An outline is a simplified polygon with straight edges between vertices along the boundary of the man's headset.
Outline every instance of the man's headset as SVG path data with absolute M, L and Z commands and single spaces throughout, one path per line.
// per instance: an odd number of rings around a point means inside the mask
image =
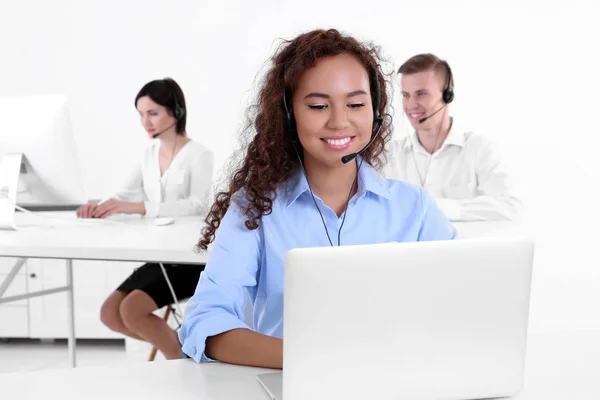
M 441 62 L 445 65 L 447 72 L 448 77 L 447 86 L 444 90 L 442 96 L 443 99 L 446 104 L 448 104 L 452 102 L 454 98 L 454 94 L 453 87 L 454 89 L 453 75 L 451 69 L 449 65 L 446 61 Z
M 384 121 L 384 118 L 380 115 L 379 110 L 381 99 L 381 91 L 377 71 L 373 71 L 370 75 L 371 86 L 375 88 L 372 97 L 373 112 L 374 118 L 372 128 L 372 134 L 371 139 L 363 149 L 356 153 L 352 153 L 342 157 L 342 162 L 345 164 L 349 162 L 368 149 L 368 147 L 372 144 L 379 134 Z M 286 89 L 283 98 L 283 107 L 285 115 L 285 134 L 291 136 L 293 142 L 295 146 L 298 140 L 296 130 L 296 125 L 291 104 L 291 95 L 290 91 Z
M 446 87 L 442 93 L 442 99 L 444 103 L 443 106 L 431 114 L 423 118 L 419 119 L 419 123 L 422 123 L 443 109 L 454 100 L 454 92 L 453 90 L 454 86 L 453 77 L 451 69 L 449 65 L 446 61 L 440 61 L 445 67 L 447 71 L 448 78 Z

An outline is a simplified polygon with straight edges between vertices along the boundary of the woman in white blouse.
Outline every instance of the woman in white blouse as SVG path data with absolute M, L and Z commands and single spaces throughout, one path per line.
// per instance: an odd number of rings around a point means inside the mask
M 174 80 L 168 78 L 147 83 L 136 96 L 135 105 L 141 117 L 141 121 L 150 138 L 159 139 L 151 144 L 121 190 L 108 200 L 97 204 L 87 204 L 78 209 L 77 214 L 79 218 L 106 218 L 115 213 L 140 214 L 147 218 L 193 215 L 202 215 L 207 211 L 208 197 L 212 181 L 214 157 L 212 151 L 187 137 L 185 132 L 187 114 L 184 93 Z M 154 315 L 154 311 L 173 302 L 172 295 L 159 265 L 154 263 L 147 263 L 134 271 L 105 301 L 101 310 L 101 320 L 109 328 L 133 338 L 150 342 L 169 359 L 182 358 L 181 347 L 176 333 L 160 318 Z M 178 300 L 186 299 L 193 295 L 204 265 L 164 265 Z

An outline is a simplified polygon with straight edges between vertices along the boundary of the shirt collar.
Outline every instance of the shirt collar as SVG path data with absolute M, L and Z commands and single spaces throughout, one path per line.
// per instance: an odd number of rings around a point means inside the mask
M 454 145 L 455 146 L 464 147 L 466 141 L 465 134 L 456 124 L 453 117 L 449 117 L 451 118 L 451 127 L 449 132 L 446 138 L 440 148 L 440 150 L 448 146 Z M 404 150 L 409 150 L 414 146 L 412 145 L 422 148 L 418 140 L 416 130 L 414 130 L 410 136 L 410 140 L 406 140 L 404 143 Z
M 358 156 L 357 160 L 360 167 L 358 174 L 358 183 L 357 198 L 361 198 L 368 192 L 369 192 L 387 199 L 391 199 L 391 194 L 387 185 L 387 180 L 383 177 L 368 163 Z M 309 187 L 302 169 L 298 167 L 291 172 L 290 178 L 285 181 L 283 194 L 287 207 L 296 201 L 299 197 L 305 193 L 309 193 Z

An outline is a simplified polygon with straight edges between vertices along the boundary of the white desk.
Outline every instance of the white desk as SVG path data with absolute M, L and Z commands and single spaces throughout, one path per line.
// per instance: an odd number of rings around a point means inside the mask
M 152 221 L 141 218 L 129 218 L 106 223 L 100 219 L 86 222 L 76 220 L 74 212 L 38 213 L 44 215 L 56 216 L 63 219 L 52 220 L 45 227 L 42 220 L 24 215 L 18 215 L 25 223 L 36 222 L 39 226 L 27 226 L 15 231 L 0 231 L 0 257 L 16 257 L 20 258 L 4 281 L 0 283 L 0 304 L 54 293 L 67 292 L 69 335 L 69 353 L 72 365 L 75 366 L 75 347 L 72 260 L 124 261 L 178 263 L 200 263 L 206 261 L 206 253 L 196 253 L 193 248 L 200 235 L 202 219 L 198 217 L 179 217 L 174 224 L 165 226 L 155 226 Z M 51 258 L 67 260 L 67 282 L 66 286 L 5 298 L 1 297 L 27 258 Z M 479 222 L 455 223 L 461 238 L 469 237 L 512 234 L 518 229 L 513 222 Z
M 194 246 L 200 236 L 202 221 L 201 217 L 179 217 L 174 224 L 165 226 L 155 226 L 151 221 L 140 218 L 117 220 L 114 224 L 95 221 L 84 223 L 76 220 L 74 212 L 58 212 L 54 213 L 39 213 L 45 215 L 56 215 L 62 218 L 72 218 L 74 221 L 62 220 L 51 221 L 50 226 L 37 226 L 25 227 L 15 231 L 0 231 L 0 257 L 7 257 L 75 259 L 80 260 L 132 261 L 176 263 L 198 263 L 206 261 L 206 253 L 194 253 Z M 492 221 L 490 222 L 459 222 L 454 224 L 461 238 L 480 236 L 505 235 L 523 230 L 520 225 L 507 221 Z
M 163 226 L 155 226 L 150 219 L 132 218 L 105 223 L 99 220 L 87 222 L 77 221 L 74 212 L 39 213 L 65 219 L 52 220 L 45 226 L 42 220 L 28 216 L 18 215 L 26 223 L 36 222 L 38 226 L 26 226 L 16 231 L 0 231 L 0 257 L 16 257 L 20 258 L 0 286 L 0 304 L 18 300 L 61 292 L 67 292 L 69 312 L 69 354 L 72 366 L 75 366 L 75 343 L 72 260 L 81 260 L 130 261 L 174 263 L 201 263 L 205 261 L 205 254 L 194 252 L 194 246 L 200 235 L 202 220 L 198 217 L 177 218 L 174 224 Z M 67 286 L 4 298 L 2 296 L 27 258 L 47 258 L 64 259 L 67 263 Z
M 34 399 L 128 399 L 162 400 L 166 399 L 189 400 L 228 400 L 233 399 L 256 400 L 269 400 L 267 395 L 256 379 L 256 374 L 272 371 L 217 363 L 197 365 L 191 359 L 138 364 L 119 367 L 96 367 L 21 373 L 0 374 L 0 392 L 3 398 Z M 533 335 L 529 340 L 525 382 L 525 388 L 514 400 L 596 400 L 600 398 L 600 385 L 596 383 L 600 373 L 600 332 L 574 332 L 559 334 Z M 374 387 L 373 398 L 379 398 Z
M 204 261 L 204 253 L 194 253 L 194 246 L 200 236 L 202 221 L 201 217 L 178 217 L 174 223 L 166 226 L 155 226 L 150 219 L 134 218 L 111 221 L 114 223 L 105 223 L 101 220 L 94 220 L 86 222 L 76 220 L 74 212 L 58 212 L 56 213 L 39 213 L 45 215 L 56 215 L 66 219 L 73 218 L 72 222 L 68 220 L 59 220 L 51 221 L 49 226 L 27 226 L 15 231 L 0 231 L 0 256 L 32 258 L 49 258 L 87 260 L 130 261 L 162 262 L 169 263 L 198 263 Z
M 459 238 L 490 237 L 495 237 L 520 235 L 530 233 L 530 231 L 526 224 L 509 221 L 475 221 L 471 222 L 460 222 L 452 223 L 457 230 Z

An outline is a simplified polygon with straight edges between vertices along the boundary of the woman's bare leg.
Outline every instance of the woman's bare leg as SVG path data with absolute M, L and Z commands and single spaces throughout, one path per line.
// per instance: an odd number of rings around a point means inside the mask
M 104 325 L 113 331 L 121 333 L 129 337 L 139 340 L 145 340 L 125 326 L 121 316 L 120 309 L 122 301 L 125 299 L 128 293 L 116 290 L 106 299 L 101 308 L 100 314 L 100 318 Z
M 120 309 L 120 315 L 127 329 L 128 329 L 152 344 L 168 359 L 182 359 L 182 354 L 181 345 L 177 333 L 164 321 L 153 313 L 158 307 L 155 301 L 146 293 L 140 290 L 134 290 L 121 302 Z

